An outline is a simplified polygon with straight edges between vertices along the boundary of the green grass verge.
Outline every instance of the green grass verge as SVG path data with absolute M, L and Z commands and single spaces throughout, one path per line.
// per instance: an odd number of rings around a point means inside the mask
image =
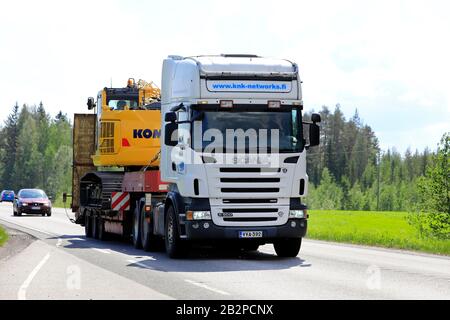
M 8 239 L 8 235 L 4 229 L 0 226 L 0 247 L 4 245 Z
M 329 241 L 402 249 L 420 251 L 437 254 L 446 255 L 450 255 L 450 240 L 442 240 L 426 238 L 420 238 L 415 228 L 409 224 L 406 220 L 408 213 L 400 212 L 333 211 L 309 210 L 310 218 L 308 228 L 308 238 Z
M 62 194 L 60 197 L 59 195 L 56 199 L 52 200 L 52 206 L 55 208 L 63 208 L 65 207 L 64 204 L 62 200 Z M 67 199 L 66 207 L 69 207 L 70 205 L 70 198 Z

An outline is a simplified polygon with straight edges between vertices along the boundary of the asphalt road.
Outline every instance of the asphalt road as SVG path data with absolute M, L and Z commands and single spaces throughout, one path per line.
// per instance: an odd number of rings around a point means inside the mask
M 163 253 L 149 253 L 134 249 L 131 245 L 117 241 L 102 242 L 85 238 L 83 228 L 68 221 L 63 209 L 54 209 L 52 217 L 30 216 L 12 217 L 12 205 L 0 203 L 0 224 L 32 234 L 38 239 L 22 251 L 7 259 L 0 260 L 0 299 L 192 299 L 292 299 L 296 300 L 311 299 L 450 299 L 450 258 L 416 253 L 305 240 L 298 258 L 281 259 L 276 256 L 271 245 L 262 246 L 257 253 L 218 252 L 210 249 L 194 250 L 186 260 L 171 260 Z

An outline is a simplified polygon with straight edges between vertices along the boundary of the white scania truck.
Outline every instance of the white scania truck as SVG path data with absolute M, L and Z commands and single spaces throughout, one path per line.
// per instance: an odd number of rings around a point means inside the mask
M 162 126 L 160 178 L 169 185 L 165 201 L 159 204 L 154 212 L 154 234 L 162 236 L 169 256 L 176 257 L 186 252 L 186 246 L 195 241 L 205 241 L 209 243 L 220 241 L 254 251 L 262 244 L 273 243 L 277 255 L 283 257 L 297 256 L 307 229 L 307 208 L 300 200 L 307 195 L 308 179 L 306 171 L 306 150 L 319 144 L 319 114 L 313 114 L 310 124 L 302 120 L 303 103 L 300 78 L 297 65 L 287 60 L 272 59 L 251 55 L 222 55 L 189 57 L 170 56 L 163 62 L 161 105 Z M 308 141 L 304 137 L 304 125 L 309 126 Z
M 313 114 L 310 124 L 302 120 L 303 101 L 297 65 L 289 61 L 264 58 L 251 55 L 223 55 L 190 57 L 171 56 L 163 62 L 161 100 L 156 95 L 153 103 L 144 106 L 141 102 L 147 91 L 136 87 L 131 80 L 126 88 L 105 88 L 100 94 L 96 105 L 93 97 L 88 100 L 88 109 L 97 109 L 97 114 L 75 114 L 74 129 L 74 167 L 72 194 L 72 209 L 75 213 L 75 222 L 85 227 L 86 236 L 103 240 L 108 233 L 117 234 L 133 242 L 135 247 L 151 251 L 163 247 L 171 258 L 183 256 L 191 243 L 198 242 L 212 244 L 220 242 L 240 249 L 255 250 L 262 244 L 273 243 L 277 254 L 283 257 L 297 256 L 307 229 L 307 208 L 300 200 L 307 195 L 306 150 L 319 144 L 319 115 Z M 127 101 L 132 108 L 113 109 L 110 102 Z M 122 171 L 102 171 L 102 166 L 122 166 Z M 308 140 L 304 136 L 304 125 L 309 126 Z

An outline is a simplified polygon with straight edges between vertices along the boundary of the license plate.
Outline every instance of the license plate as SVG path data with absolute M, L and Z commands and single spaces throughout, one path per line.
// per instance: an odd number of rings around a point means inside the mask
M 239 238 L 262 238 L 263 236 L 263 232 L 261 231 L 240 231 L 239 234 Z
M 32 210 L 39 210 L 42 209 L 38 206 L 34 206 L 33 205 Z

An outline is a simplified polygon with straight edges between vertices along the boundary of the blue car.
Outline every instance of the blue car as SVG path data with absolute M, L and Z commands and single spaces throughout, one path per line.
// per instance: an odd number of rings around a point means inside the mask
M 15 195 L 14 191 L 8 190 L 3 190 L 0 195 L 0 202 L 14 202 L 15 196 Z

